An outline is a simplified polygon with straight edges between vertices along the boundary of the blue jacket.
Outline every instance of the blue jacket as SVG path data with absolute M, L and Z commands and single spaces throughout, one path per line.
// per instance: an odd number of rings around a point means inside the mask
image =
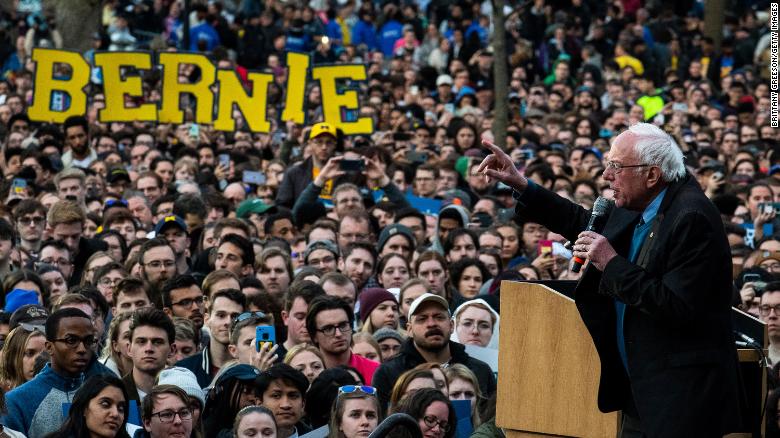
M 176 366 L 183 367 L 190 370 L 195 374 L 198 384 L 203 388 L 207 387 L 211 382 L 214 376 L 211 373 L 211 369 L 209 349 L 207 345 L 203 350 L 196 354 L 187 358 L 183 359 L 175 364 Z
M 380 30 L 378 40 L 379 47 L 386 57 L 391 57 L 393 54 L 393 48 L 396 41 L 402 37 L 403 33 L 403 25 L 399 22 L 395 20 L 391 20 L 384 24 Z
M 95 375 L 112 373 L 112 371 L 99 362 L 94 355 L 92 361 L 85 371 L 78 378 L 69 378 L 56 373 L 49 364 L 31 380 L 6 394 L 7 412 L 2 421 L 3 425 L 23 433 L 31 438 L 41 437 L 57 430 L 64 422 L 66 418 L 62 404 L 71 404 L 76 392 L 87 378 Z
M 364 43 L 370 51 L 377 50 L 377 37 L 376 30 L 373 23 L 362 20 L 360 20 L 353 26 L 351 37 L 352 35 L 351 42 L 356 47 Z

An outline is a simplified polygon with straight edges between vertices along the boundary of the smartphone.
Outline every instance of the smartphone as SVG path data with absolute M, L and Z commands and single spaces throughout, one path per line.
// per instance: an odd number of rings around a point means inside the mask
M 723 179 L 724 177 L 724 176 L 723 172 L 718 171 L 713 174 L 713 178 L 719 180 Z
M 444 105 L 444 111 L 451 113 L 453 113 L 455 112 L 455 108 L 454 104 L 450 103 L 448 103 Z
M 340 170 L 347 172 L 362 172 L 365 168 L 365 164 L 364 160 L 360 159 L 354 160 L 348 159 L 344 159 L 339 162 L 339 166 Z
M 411 138 L 411 134 L 406 132 L 395 132 L 397 133 L 393 133 L 393 140 L 396 141 L 409 141 Z
M 413 86 L 410 86 L 410 94 L 415 96 L 419 94 L 419 86 L 415 85 L 411 85 Z
M 24 193 L 27 188 L 28 185 L 26 180 L 21 178 L 14 178 L 12 182 L 12 193 L 18 195 Z
M 230 155 L 228 154 L 220 154 L 218 158 L 219 160 L 219 164 L 226 168 L 229 168 L 230 164 Z
M 780 213 L 780 203 L 775 202 L 773 203 L 763 203 L 759 204 L 759 209 L 764 212 L 766 213 L 770 213 L 773 211 L 779 213 Z
M 683 103 L 673 103 L 672 108 L 673 111 L 677 111 L 686 112 L 688 111 L 688 107 L 687 104 Z
M 196 123 L 194 123 L 190 125 L 189 132 L 189 136 L 195 138 L 199 137 L 200 129 L 199 130 L 199 125 Z
M 259 351 L 264 343 L 269 343 L 272 345 L 276 343 L 275 332 L 274 326 L 256 326 L 256 350 Z
M 243 171 L 243 182 L 248 184 L 261 185 L 265 184 L 266 180 L 266 177 L 263 172 L 255 171 Z
M 552 250 L 553 242 L 549 240 L 542 240 L 540 241 L 539 242 L 539 255 L 543 256 L 550 255 L 552 254 Z
M 406 154 L 406 159 L 411 162 L 414 163 L 422 163 L 426 162 L 428 158 L 428 154 L 426 152 L 408 151 Z
M 750 273 L 749 274 L 745 274 L 743 277 L 743 285 L 744 283 L 760 281 L 760 274 Z

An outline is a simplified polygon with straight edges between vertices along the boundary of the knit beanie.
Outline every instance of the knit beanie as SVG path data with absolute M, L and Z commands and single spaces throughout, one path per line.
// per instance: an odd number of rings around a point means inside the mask
M 381 303 L 387 301 L 391 301 L 397 304 L 397 300 L 394 295 L 385 289 L 381 288 L 369 288 L 362 291 L 359 296 L 360 308 L 360 317 L 363 322 L 367 321 L 371 312 Z
M 196 397 L 201 403 L 201 408 L 205 407 L 205 400 L 204 393 L 197 381 L 197 378 L 191 370 L 181 367 L 173 367 L 162 370 L 158 379 L 158 385 L 169 384 L 179 387 L 190 396 Z

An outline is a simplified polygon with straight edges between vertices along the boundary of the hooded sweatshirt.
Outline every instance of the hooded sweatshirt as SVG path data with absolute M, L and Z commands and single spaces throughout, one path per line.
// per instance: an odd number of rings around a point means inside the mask
M 491 338 L 486 348 L 498 349 L 499 340 L 500 318 L 499 314 L 484 300 L 480 298 L 467 301 L 457 307 L 453 314 L 452 319 L 454 326 L 460 313 L 469 306 L 475 304 L 482 304 L 495 317 L 495 321 Z M 455 342 L 462 343 L 459 339 L 456 329 L 452 331 L 451 340 Z
M 113 374 L 110 370 L 98 361 L 94 354 L 92 360 L 84 372 L 80 376 L 73 378 L 63 376 L 55 372 L 48 363 L 34 378 L 6 394 L 7 414 L 3 417 L 2 422 L 5 426 L 21 432 L 30 437 L 41 437 L 55 431 L 63 424 L 66 419 L 65 411 L 62 405 L 72 403 L 74 395 L 88 377 L 101 374 Z
M 436 229 L 430 249 L 440 253 L 440 254 L 444 255 L 443 243 L 439 238 L 439 232 L 442 216 L 445 216 L 447 211 L 455 211 L 461 222 L 461 227 L 466 227 L 469 222 L 469 218 L 470 216 L 468 211 L 465 207 L 454 204 L 443 207 L 440 211 L 437 220 Z

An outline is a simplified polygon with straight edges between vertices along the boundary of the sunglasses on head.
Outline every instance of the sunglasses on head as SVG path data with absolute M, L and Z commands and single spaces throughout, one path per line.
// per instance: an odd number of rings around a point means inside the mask
M 360 392 L 370 395 L 376 395 L 377 391 L 375 387 L 363 385 L 346 385 L 339 388 L 338 393 L 339 395 Z

